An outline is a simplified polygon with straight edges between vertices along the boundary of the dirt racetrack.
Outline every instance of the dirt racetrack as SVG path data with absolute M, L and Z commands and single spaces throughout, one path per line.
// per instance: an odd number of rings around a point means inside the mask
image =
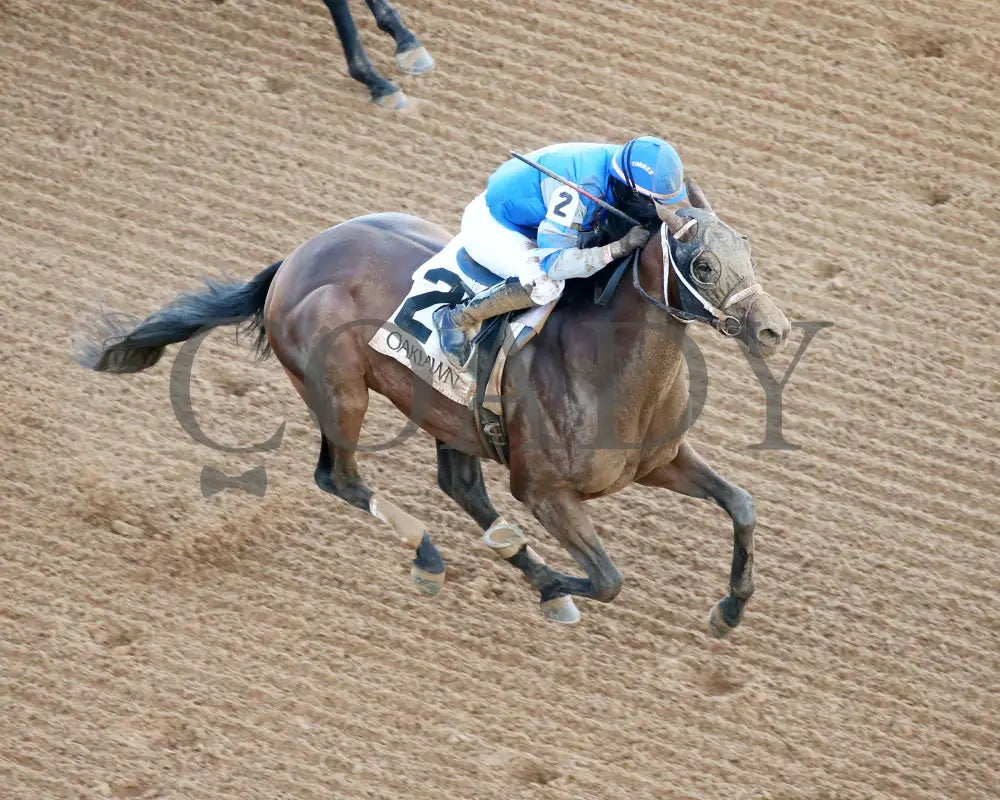
M 1000 780 L 1000 518 L 998 272 L 1000 261 L 1000 7 L 992 0 L 594 2 L 408 0 L 401 10 L 439 62 L 434 75 L 400 81 L 418 102 L 414 114 L 392 115 L 368 105 L 363 88 L 348 79 L 329 17 L 319 0 L 138 2 L 0 1 L 2 108 L 0 475 L 0 798 L 690 798 L 701 799 L 995 798 Z M 263 453 L 223 453 L 192 440 L 172 415 L 168 382 L 175 349 L 151 372 L 122 378 L 84 372 L 68 358 L 69 335 L 103 295 L 110 307 L 144 315 L 206 275 L 250 276 L 325 226 L 370 210 L 410 210 L 456 230 L 461 209 L 507 152 L 564 140 L 622 141 L 645 132 L 670 137 L 720 213 L 754 238 L 761 276 L 793 321 L 831 321 L 810 343 L 784 390 L 783 437 L 801 450 L 750 449 L 765 436 L 765 395 L 737 347 L 693 330 L 711 365 L 708 401 L 691 439 L 721 472 L 753 492 L 758 504 L 757 590 L 742 627 L 721 643 L 705 636 L 706 611 L 725 591 L 731 549 L 728 519 L 711 505 L 634 487 L 591 509 L 627 584 L 612 606 L 582 603 L 583 623 L 568 630 L 541 621 L 528 586 L 480 543 L 475 525 L 435 487 L 433 443 L 425 434 L 361 461 L 370 482 L 425 518 L 451 567 L 445 592 L 426 601 L 410 586 L 407 556 L 376 523 L 312 485 L 318 434 L 277 363 L 256 364 L 228 331 L 210 336 L 195 362 L 192 394 L 198 422 L 212 440 L 239 448 L 266 439 L 285 421 L 280 448 Z M 264 465 L 270 482 L 264 498 L 231 491 L 203 498 L 198 477 L 204 464 L 234 475 Z M 507 493 L 499 466 L 487 471 L 494 502 L 528 527 L 540 553 L 567 569 L 571 564 Z M 372 58 L 391 76 L 391 46 L 359 2 L 356 16 Z M 402 428 L 402 418 L 379 398 L 369 415 L 365 442 L 385 441 Z M 772 369 L 784 373 L 802 331 Z

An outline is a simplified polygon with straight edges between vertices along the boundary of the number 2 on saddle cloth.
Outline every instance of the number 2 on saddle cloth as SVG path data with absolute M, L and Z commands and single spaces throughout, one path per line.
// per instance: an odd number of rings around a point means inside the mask
M 473 295 L 458 276 L 442 267 L 428 270 L 424 279 L 430 282 L 443 283 L 450 287 L 448 291 L 436 290 L 413 296 L 405 301 L 396 319 L 396 324 L 422 344 L 426 344 L 432 333 L 431 329 L 414 318 L 415 313 L 439 303 L 456 304 Z

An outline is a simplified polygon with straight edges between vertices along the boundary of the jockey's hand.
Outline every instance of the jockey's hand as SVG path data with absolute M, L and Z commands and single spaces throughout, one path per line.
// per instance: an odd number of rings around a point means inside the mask
M 583 249 L 573 247 L 560 250 L 546 269 L 548 276 L 554 280 L 564 280 L 569 278 L 584 277 L 594 274 L 616 260 L 644 246 L 650 237 L 650 232 L 642 226 L 635 226 L 622 238 L 603 246 L 595 246 Z
M 613 259 L 617 259 L 632 252 L 637 249 L 643 247 L 647 242 L 651 235 L 649 230 L 642 226 L 633 226 L 625 236 L 609 245 L 610 253 Z

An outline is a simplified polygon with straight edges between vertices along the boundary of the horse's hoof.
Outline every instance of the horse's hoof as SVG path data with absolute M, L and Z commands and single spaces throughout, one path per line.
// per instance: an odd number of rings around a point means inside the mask
M 580 621 L 581 615 L 570 595 L 567 595 L 541 602 L 539 606 L 544 618 L 549 621 L 566 625 L 574 624 Z
M 721 609 L 722 599 L 714 605 L 710 611 L 708 619 L 708 630 L 709 634 L 717 638 L 723 638 L 731 632 L 734 626 L 730 625 L 724 618 Z
M 411 569 L 411 575 L 413 582 L 424 596 L 428 597 L 432 597 L 438 594 L 441 590 L 445 581 L 445 571 L 438 573 L 430 573 L 425 571 L 414 565 Z
M 372 102 L 381 107 L 396 111 L 406 110 L 410 106 L 410 101 L 402 91 L 399 90 L 391 94 L 380 97 L 373 98 Z
M 505 559 L 516 555 L 527 543 L 527 539 L 519 526 L 501 520 L 496 522 L 483 534 L 483 542 L 500 557 Z
M 402 72 L 413 75 L 417 75 L 424 74 L 431 71 L 435 68 L 435 63 L 433 59 L 423 46 L 419 46 L 410 50 L 396 54 L 395 59 L 398 67 Z

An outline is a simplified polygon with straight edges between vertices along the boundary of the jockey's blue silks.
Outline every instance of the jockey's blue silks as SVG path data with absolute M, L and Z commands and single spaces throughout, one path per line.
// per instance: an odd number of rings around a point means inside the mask
M 555 144 L 530 153 L 528 159 L 517 155 L 503 164 L 487 179 L 486 190 L 469 203 L 464 212 L 458 238 L 468 256 L 502 280 L 468 300 L 437 309 L 433 318 L 442 351 L 452 364 L 462 370 L 471 358 L 473 335 L 483 321 L 493 316 L 525 308 L 556 303 L 568 279 L 590 277 L 621 256 L 643 246 L 660 219 L 655 204 L 676 202 L 686 197 L 682 165 L 674 147 L 655 137 L 641 137 L 623 145 L 576 143 Z M 616 233 L 610 225 L 609 213 L 628 219 L 629 230 Z
M 641 225 L 640 221 L 635 219 L 622 210 L 607 202 L 590 194 L 585 190 L 563 177 L 549 170 L 545 167 L 514 151 L 509 151 L 510 155 L 527 164 L 547 176 L 578 192 L 594 202 L 603 209 L 623 219 L 633 225 Z
M 587 235 L 597 230 L 602 207 L 590 197 L 570 188 L 517 159 L 511 159 L 500 166 L 487 180 L 486 203 L 497 224 L 535 241 L 535 254 L 543 273 L 569 277 L 583 277 L 592 273 L 592 266 L 581 261 L 580 249 Z M 594 198 L 609 203 L 645 225 L 655 223 L 657 219 L 654 203 L 674 203 L 686 199 L 682 164 L 674 148 L 662 139 L 642 136 L 623 145 L 584 143 L 562 143 L 540 149 L 528 154 L 531 160 L 582 189 Z M 515 270 L 502 270 L 509 275 Z

